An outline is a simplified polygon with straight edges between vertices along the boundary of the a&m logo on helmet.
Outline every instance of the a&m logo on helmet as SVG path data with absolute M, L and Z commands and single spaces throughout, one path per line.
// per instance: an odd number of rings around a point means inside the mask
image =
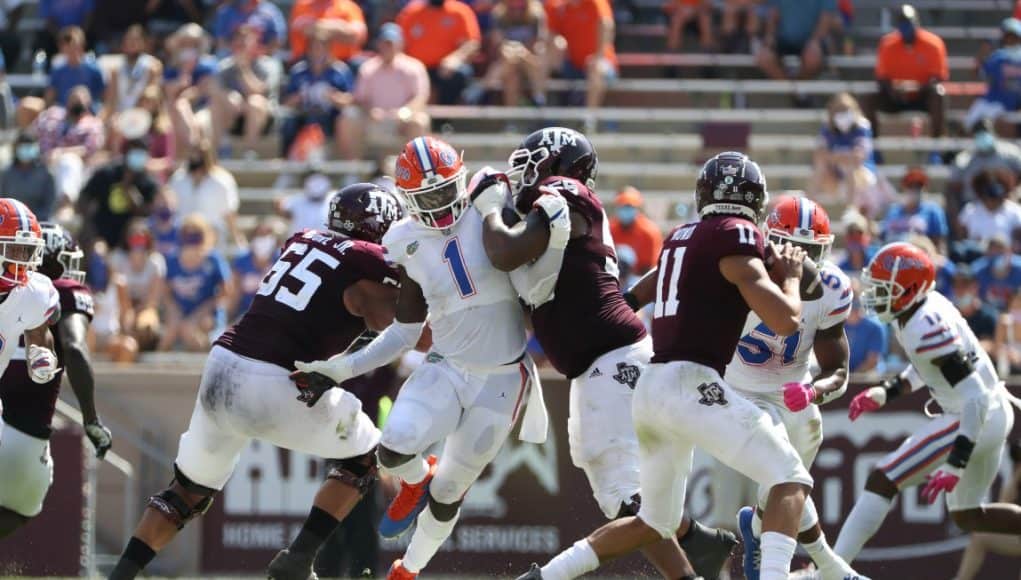
M 557 127 L 551 128 L 543 129 L 542 134 L 542 138 L 539 145 L 545 146 L 555 153 L 559 152 L 562 148 L 569 145 L 574 146 L 578 140 L 576 134 L 573 130 Z

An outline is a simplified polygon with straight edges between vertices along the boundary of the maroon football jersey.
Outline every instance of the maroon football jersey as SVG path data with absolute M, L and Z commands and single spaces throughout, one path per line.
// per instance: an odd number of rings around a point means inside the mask
M 750 309 L 736 286 L 725 279 L 718 265 L 722 258 L 734 255 L 746 255 L 764 259 L 764 242 L 762 234 L 752 221 L 736 216 L 709 216 L 701 221 L 682 225 L 673 230 L 665 241 L 659 258 L 657 288 L 652 331 L 654 351 L 652 362 L 691 361 L 713 368 L 722 375 L 734 353 Z
M 566 247 L 560 272 L 554 292 L 554 298 L 533 311 L 532 320 L 535 336 L 552 365 L 570 379 L 579 376 L 600 356 L 612 350 L 638 342 L 647 335 L 644 326 L 623 298 L 617 275 L 616 256 L 602 204 L 593 192 L 578 181 L 552 176 L 543 181 L 539 188 L 552 188 L 566 199 L 571 211 L 583 217 L 589 225 L 587 234 L 571 239 Z
M 37 384 L 29 378 L 23 352 L 24 342 L 23 338 L 18 342 L 22 355 L 15 355 L 0 381 L 0 397 L 3 403 L 3 421 L 27 435 L 47 440 L 51 434 L 51 425 L 63 373 L 59 372 L 51 381 L 45 384 Z M 61 278 L 52 282 L 58 293 L 62 319 L 74 313 L 85 315 L 90 322 L 94 315 L 94 302 L 90 289 L 77 281 Z M 54 338 L 55 354 L 62 367 L 63 355 L 59 323 L 51 328 Z
M 312 230 L 293 235 L 285 245 L 283 253 L 263 279 L 249 309 L 238 322 L 223 333 L 215 343 L 243 356 L 277 365 L 292 370 L 295 360 L 309 361 L 325 359 L 346 349 L 366 328 L 363 319 L 348 312 L 343 303 L 343 294 L 348 287 L 361 280 L 369 280 L 396 287 L 399 283 L 398 273 L 386 259 L 382 246 L 346 237 L 333 232 Z

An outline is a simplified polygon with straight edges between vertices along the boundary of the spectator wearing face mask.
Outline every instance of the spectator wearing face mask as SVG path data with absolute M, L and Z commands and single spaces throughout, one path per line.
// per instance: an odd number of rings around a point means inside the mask
M 611 236 L 616 244 L 629 246 L 634 250 L 636 257 L 634 271 L 635 275 L 642 275 L 654 266 L 658 260 L 663 241 L 662 234 L 657 224 L 642 212 L 643 199 L 641 193 L 635 188 L 629 186 L 620 191 L 614 201 L 614 214 L 610 221 Z
M 14 143 L 14 160 L 0 177 L 0 190 L 26 204 L 40 222 L 52 220 L 58 204 L 58 198 L 54 176 L 42 161 L 39 142 L 31 132 L 21 132 Z
M 945 250 L 945 242 L 949 234 L 949 228 L 945 212 L 940 204 L 924 199 L 924 193 L 929 181 L 925 170 L 920 167 L 912 167 L 906 172 L 901 181 L 901 192 L 896 202 L 890 204 L 881 226 L 882 238 L 885 243 L 901 241 L 914 233 L 925 235 L 933 242 L 938 249 Z
M 177 211 L 177 197 L 169 187 L 163 187 L 157 194 L 153 202 L 151 215 L 148 220 L 148 227 L 153 237 L 155 250 L 164 257 L 175 255 L 179 248 L 179 215 Z
M 820 130 L 819 142 L 814 153 L 814 171 L 811 190 L 820 194 L 841 195 L 851 205 L 861 210 L 867 215 L 873 216 L 885 205 L 888 195 L 886 182 L 876 172 L 872 135 L 870 123 L 863 115 L 856 99 L 848 93 L 841 93 L 834 96 L 828 104 L 828 120 Z
M 42 111 L 29 129 L 38 135 L 41 153 L 55 175 L 58 194 L 71 203 L 77 200 L 87 168 L 98 159 L 105 142 L 105 132 L 102 121 L 91 112 L 91 98 L 86 87 L 80 86 L 72 89 L 66 108 L 56 105 Z
M 156 250 L 153 236 L 145 220 L 137 218 L 128 226 L 123 244 L 111 253 L 108 261 L 110 269 L 122 276 L 126 284 L 131 313 L 125 322 L 125 330 L 135 339 L 141 351 L 147 351 L 155 348 L 160 333 L 161 323 L 159 310 L 166 273 L 166 263 L 164 257 Z
M 306 173 L 303 179 L 303 191 L 297 194 L 293 194 L 278 200 L 277 205 L 277 212 L 283 217 L 290 220 L 290 232 L 297 232 L 309 229 L 322 229 L 327 221 L 329 204 L 327 195 L 331 188 L 330 179 L 324 174 L 316 169 Z
M 907 111 L 919 111 L 929 114 L 931 137 L 941 137 L 946 131 L 947 97 L 942 83 L 950 79 L 945 43 L 940 37 L 928 30 L 922 28 L 915 8 L 906 4 L 901 6 L 896 18 L 896 30 L 883 36 L 879 42 L 875 72 L 878 91 L 864 101 L 866 114 L 870 121 L 875 135 L 880 135 L 877 112 L 895 113 Z
M 180 229 L 180 251 L 167 259 L 167 275 L 163 303 L 166 309 L 164 331 L 158 348 L 161 352 L 179 347 L 192 352 L 207 352 L 212 339 L 226 326 L 226 298 L 230 292 L 231 274 L 226 260 L 214 248 L 215 235 L 206 220 L 200 214 L 191 214 L 183 219 Z
M 239 246 L 243 244 L 243 237 L 237 227 L 237 213 L 240 205 L 236 180 L 231 173 L 216 163 L 211 143 L 202 141 L 190 151 L 187 161 L 173 173 L 168 184 L 177 197 L 177 210 L 180 215 L 199 214 L 209 223 L 216 237 L 215 245 L 222 253 L 232 244 Z
M 1021 179 L 1021 148 L 1010 142 L 997 138 L 992 122 L 985 120 L 972 127 L 973 145 L 959 153 L 954 160 L 946 189 L 946 209 L 951 223 L 955 223 L 962 206 L 976 197 L 972 184 L 975 176 L 985 170 L 994 170 L 1004 177 L 1008 188 L 1012 189 Z
M 967 114 L 965 121 L 966 126 L 972 126 L 978 122 L 987 119 L 994 120 L 1005 113 L 1018 111 L 1021 107 L 1021 20 L 1012 17 L 1004 20 L 1001 24 L 1001 47 L 988 56 L 981 64 L 981 72 L 987 84 L 986 94 L 974 101 Z M 1001 127 L 1010 127 L 1010 123 L 1004 123 Z
M 962 236 L 972 241 L 984 243 L 993 238 L 1011 239 L 1021 226 L 1021 205 L 1010 199 L 1007 178 L 1000 172 L 992 170 L 985 170 L 976 174 L 972 180 L 972 186 L 976 199 L 967 203 L 961 210 L 958 220 Z
M 987 349 L 991 349 L 998 317 L 998 309 L 982 300 L 979 283 L 969 265 L 964 264 L 958 267 L 953 279 L 952 292 L 952 300 L 972 330 Z
M 1005 311 L 1011 298 L 1021 287 L 1021 256 L 1012 252 L 1008 239 L 998 236 L 991 238 L 988 242 L 985 256 L 975 261 L 972 265 L 975 277 L 979 285 L 981 297 L 998 310 Z
M 843 272 L 853 277 L 858 276 L 878 250 L 872 239 L 872 229 L 868 218 L 856 211 L 849 210 L 842 220 L 844 228 L 844 235 L 842 256 L 835 256 L 835 260 Z
M 884 359 L 888 352 L 888 343 L 889 339 L 887 327 L 876 318 L 867 314 L 860 302 L 860 283 L 853 279 L 852 284 L 855 296 L 852 308 L 844 327 L 849 347 L 849 368 L 852 373 L 871 373 L 882 374 L 885 368 Z
M 124 156 L 98 168 L 82 189 L 77 209 L 84 219 L 82 238 L 87 241 L 100 239 L 110 248 L 121 245 L 127 225 L 134 217 L 148 215 L 158 187 L 154 179 L 147 173 L 148 149 L 143 141 L 133 141 L 128 143 Z
M 262 220 L 253 232 L 247 249 L 236 255 L 232 263 L 233 276 L 236 281 L 236 290 L 230 313 L 230 320 L 237 320 L 250 306 L 266 273 L 279 256 L 286 229 L 280 218 L 268 217 Z
M 61 30 L 59 40 L 62 59 L 56 59 L 50 74 L 49 84 L 44 97 L 48 105 L 56 104 L 67 105 L 71 89 L 80 86 L 85 86 L 90 94 L 90 103 L 101 102 L 104 97 L 105 87 L 104 78 L 97 64 L 85 55 L 85 36 L 83 30 L 74 25 Z

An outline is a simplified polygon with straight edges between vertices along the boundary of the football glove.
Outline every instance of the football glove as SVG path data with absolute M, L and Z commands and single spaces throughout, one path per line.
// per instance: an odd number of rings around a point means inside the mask
M 533 204 L 533 208 L 539 208 L 546 216 L 550 225 L 550 236 L 548 247 L 552 249 L 564 249 L 570 239 L 571 227 L 569 209 L 567 202 L 560 194 L 547 193 L 539 196 Z
M 510 191 L 510 184 L 507 175 L 487 166 L 475 173 L 469 184 L 470 199 L 476 210 L 484 217 L 492 213 L 500 212 L 506 204 L 508 192 Z
M 57 360 L 55 355 L 50 349 L 36 345 L 29 345 L 27 353 L 27 363 L 29 376 L 32 381 L 39 384 L 45 384 L 51 381 L 61 370 L 57 365 Z
M 816 396 L 815 388 L 811 384 L 807 384 L 796 382 L 788 382 L 783 387 L 783 393 L 785 405 L 791 412 L 800 412 L 809 406 L 814 400 Z
M 962 469 L 949 465 L 945 465 L 930 476 L 921 492 L 922 500 L 930 504 L 935 502 L 938 498 L 941 492 L 945 492 L 950 493 L 955 489 L 961 478 Z
M 875 386 L 861 392 L 855 396 L 850 405 L 849 410 L 849 417 L 851 421 L 854 421 L 863 414 L 875 411 L 885 405 L 887 401 L 887 396 L 886 389 L 881 386 Z
M 307 407 L 312 408 L 321 398 L 321 397 L 333 388 L 339 385 L 330 378 L 318 372 L 306 372 L 298 370 L 291 373 L 290 377 L 300 391 L 297 400 L 305 403 Z
M 112 446 L 112 434 L 110 430 L 99 422 L 99 418 L 89 422 L 84 425 L 86 435 L 96 450 L 96 458 L 102 460 L 105 456 L 107 452 Z

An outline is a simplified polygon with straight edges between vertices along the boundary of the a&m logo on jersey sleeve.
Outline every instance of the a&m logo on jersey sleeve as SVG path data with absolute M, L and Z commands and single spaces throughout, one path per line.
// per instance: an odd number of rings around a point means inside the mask
M 704 383 L 698 386 L 697 389 L 701 396 L 699 403 L 706 406 L 711 406 L 715 405 L 726 406 L 728 402 L 725 397 L 725 393 L 721 386 L 715 382 L 710 383 Z

